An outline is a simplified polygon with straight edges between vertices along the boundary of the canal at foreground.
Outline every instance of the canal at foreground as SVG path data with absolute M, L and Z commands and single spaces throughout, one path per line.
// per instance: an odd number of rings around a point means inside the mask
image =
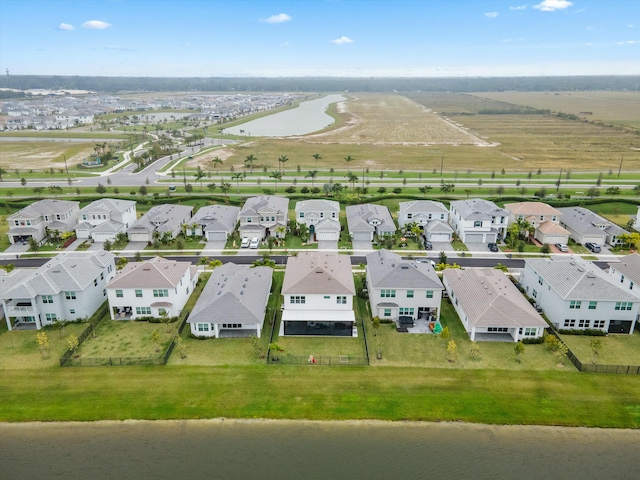
M 503 478 L 540 479 L 604 478 L 621 480 L 638 478 L 640 463 L 640 430 L 528 426 L 499 426 L 458 423 L 382 422 L 371 421 L 321 422 L 217 419 L 217 420 L 0 424 L 0 475 L 6 479 L 77 478 L 105 479 L 122 478 L 186 479 L 192 478 L 241 479 L 303 479 L 499 479 Z

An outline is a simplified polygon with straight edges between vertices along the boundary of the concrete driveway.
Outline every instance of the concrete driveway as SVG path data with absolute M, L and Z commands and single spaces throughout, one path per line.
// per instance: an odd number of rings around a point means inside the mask
M 318 243 L 318 250 L 337 250 L 338 248 L 338 241 L 322 240 L 320 240 L 316 243 Z
M 127 251 L 132 251 L 143 250 L 147 246 L 147 242 L 129 242 L 126 247 L 122 250 Z
M 448 252 L 453 251 L 453 246 L 448 242 L 432 242 L 432 249 L 430 250 L 426 250 L 427 254 L 433 254 L 437 256 L 441 251 Z
M 352 242 L 353 250 L 356 251 L 367 251 L 369 252 L 373 250 L 372 243 L 371 241 L 354 241 Z
M 206 242 L 204 249 L 208 251 L 209 250 L 214 250 L 219 251 L 223 250 L 226 244 L 226 241 L 222 240 L 219 240 L 215 241 L 210 241 Z
M 16 244 L 12 244 L 3 252 L 8 253 L 26 253 L 29 248 L 29 243 L 25 244 L 17 243 Z
M 466 245 L 473 257 L 484 258 L 506 258 L 505 254 L 501 251 L 497 252 L 491 252 L 488 247 L 487 243 L 473 242 L 467 242 Z

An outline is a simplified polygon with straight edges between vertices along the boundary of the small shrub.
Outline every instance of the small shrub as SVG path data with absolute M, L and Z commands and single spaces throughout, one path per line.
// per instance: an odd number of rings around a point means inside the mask
M 597 336 L 607 336 L 607 332 L 597 329 L 560 329 L 558 333 L 569 335 Z
M 545 339 L 542 337 L 539 337 L 535 338 L 524 338 L 520 341 L 524 344 L 541 344 L 545 342 Z

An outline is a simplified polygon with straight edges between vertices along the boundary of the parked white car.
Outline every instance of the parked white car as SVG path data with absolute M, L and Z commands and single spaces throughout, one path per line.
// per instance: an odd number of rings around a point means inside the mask
M 258 238 L 259 237 L 253 237 L 250 242 L 249 247 L 249 248 L 254 249 L 260 248 L 259 247 L 260 242 Z
M 250 239 L 247 237 L 243 237 L 241 243 L 241 248 L 248 248 L 250 244 Z

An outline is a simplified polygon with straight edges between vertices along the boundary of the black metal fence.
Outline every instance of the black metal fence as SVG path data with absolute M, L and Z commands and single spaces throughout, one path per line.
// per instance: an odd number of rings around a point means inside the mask
M 91 318 L 87 327 L 78 337 L 78 349 L 88 336 L 92 333 L 94 326 L 97 328 L 97 323 L 101 322 L 107 315 L 109 307 L 108 302 L 104 302 L 98 309 Z M 60 367 L 71 366 L 72 360 L 78 360 L 73 358 L 74 352 L 69 349 L 59 358 Z M 95 325 L 90 323 L 95 320 Z
M 608 365 L 602 364 L 584 363 L 577 357 L 560 337 L 556 331 L 552 328 L 547 328 L 547 333 L 555 336 L 567 349 L 567 358 L 573 363 L 577 370 L 581 372 L 592 373 L 626 374 L 635 375 L 640 375 L 640 366 L 628 365 Z
M 190 312 L 186 311 L 176 334 L 171 341 L 163 355 L 157 356 L 135 357 L 82 357 L 74 358 L 73 353 L 69 349 L 60 359 L 60 365 L 63 367 L 87 367 L 110 366 L 137 366 L 160 365 L 166 365 L 175 347 L 176 337 L 181 334 L 186 325 Z M 79 346 L 91 333 L 92 329 L 90 325 L 79 337 Z M 108 312 L 108 306 L 99 318 L 102 319 Z
M 268 356 L 268 364 L 299 365 L 338 366 L 368 366 L 368 357 L 360 356 L 304 356 L 284 355 L 272 354 Z

